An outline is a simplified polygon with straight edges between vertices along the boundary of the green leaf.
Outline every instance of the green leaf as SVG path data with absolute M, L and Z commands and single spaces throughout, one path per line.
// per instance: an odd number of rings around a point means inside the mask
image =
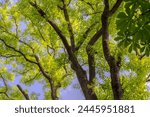
M 117 17 L 117 18 L 121 19 L 125 19 L 124 20 L 128 17 L 124 12 L 120 12 Z
M 145 52 L 146 56 L 149 56 L 150 54 L 150 48 L 148 47 L 147 46 Z
M 126 3 L 125 5 L 125 9 L 126 13 L 130 16 L 131 12 L 132 12 L 130 8 L 130 6 L 133 4 L 129 2 L 130 3 Z
M 128 38 L 126 39 L 125 39 L 124 43 L 124 47 L 128 47 L 126 46 L 130 45 L 130 42 Z
M 119 42 L 118 46 L 121 47 L 123 44 L 124 46 L 124 40 L 123 40 Z
M 117 37 L 113 40 L 117 41 L 122 40 L 122 37 Z
M 127 30 L 128 26 L 128 21 L 124 19 L 122 20 L 117 20 L 116 25 L 117 23 L 117 29 L 120 30 L 122 31 L 120 32 L 125 32 Z
M 146 47 L 145 46 L 141 48 L 140 51 L 142 53 L 145 51 Z
M 133 48 L 132 44 L 131 44 L 128 50 L 129 53 L 131 53 L 133 49 Z

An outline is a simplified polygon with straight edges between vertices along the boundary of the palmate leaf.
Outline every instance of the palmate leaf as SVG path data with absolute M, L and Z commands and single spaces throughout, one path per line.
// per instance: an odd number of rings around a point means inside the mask
M 122 31 L 126 31 L 128 26 L 128 20 L 124 19 L 123 20 L 121 19 L 122 20 L 118 20 L 116 21 L 117 27 L 117 29 Z
M 145 8 L 143 11 L 143 8 L 144 6 L 141 7 L 140 4 L 146 4 L 146 6 L 150 6 L 150 3 L 148 1 L 144 1 L 126 0 L 125 7 L 126 14 L 125 12 L 120 12 L 117 17 L 118 19 L 116 20 L 117 28 L 119 31 L 118 35 L 115 40 L 118 41 L 119 41 L 119 46 L 123 46 L 126 47 L 130 45 L 132 45 L 128 48 L 130 53 L 133 49 L 135 51 L 139 49 L 142 50 L 139 52 L 143 52 L 140 54 L 144 54 L 148 56 L 149 56 L 149 52 L 150 36 L 150 24 L 149 20 L 150 20 L 149 16 L 147 16 L 147 11 L 148 12 Z M 132 39 L 130 40 L 132 41 L 128 41 L 128 38 Z M 121 35 L 124 33 L 126 35 Z M 144 45 L 145 47 L 145 48 L 143 47 Z M 146 16 L 144 16 L 145 14 Z M 120 38 L 121 37 L 123 38 Z

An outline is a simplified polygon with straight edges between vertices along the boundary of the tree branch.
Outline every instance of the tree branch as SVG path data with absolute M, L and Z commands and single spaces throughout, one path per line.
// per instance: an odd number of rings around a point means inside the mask
M 109 37 L 108 28 L 109 22 L 108 24 L 109 12 L 109 1 L 108 0 L 104 0 L 104 2 L 105 6 L 104 11 L 101 18 L 102 22 L 102 41 L 104 54 L 106 61 L 110 62 L 111 56 L 108 41 L 109 43 Z
M 88 44 L 88 47 L 90 45 L 94 45 L 97 40 L 101 37 L 102 33 L 102 28 L 96 32 L 90 40 Z M 109 12 L 109 17 L 113 15 L 119 7 L 121 4 L 123 0 L 117 0 L 115 4 Z
M 68 52 L 69 54 L 71 52 L 71 48 L 70 47 L 65 36 L 64 36 L 62 32 L 56 24 L 52 21 L 48 19 L 44 11 L 40 8 L 39 7 L 38 5 L 32 2 L 29 2 L 31 6 L 33 6 L 44 19 L 51 25 L 58 35 L 62 41 L 64 45 Z
M 69 56 L 69 58 L 74 66 L 74 68 L 78 69 L 79 65 L 79 64 L 71 48 L 68 43 L 66 38 L 63 34 L 61 30 L 59 28 L 53 21 L 49 20 L 43 10 L 36 5 L 36 4 L 32 2 L 28 2 L 36 9 L 37 9 L 38 13 L 52 26 L 55 31 L 62 41 L 66 49 Z
M 67 51 L 69 58 L 69 59 L 71 62 L 71 66 L 74 71 L 75 71 L 81 87 L 84 94 L 85 98 L 89 100 L 92 99 L 97 99 L 96 95 L 92 89 L 93 88 L 89 88 L 88 85 L 87 75 L 86 72 L 79 63 L 76 57 L 68 43 L 66 38 L 61 31 L 57 25 L 52 21 L 48 19 L 44 11 L 40 8 L 38 7 L 40 6 L 36 6 L 38 5 L 32 2 L 29 2 L 31 6 L 33 6 L 44 19 L 51 25 L 57 34 L 60 38 L 64 45 Z
M 95 77 L 95 62 L 94 55 L 95 53 L 93 49 L 92 48 L 92 47 L 102 35 L 102 28 L 96 32 L 90 40 L 86 48 L 86 50 L 88 57 L 89 71 L 89 78 L 90 80 L 88 81 L 92 82 L 92 81 Z M 110 12 L 108 13 L 109 15 L 109 17 L 113 15 L 116 11 L 122 2 L 122 0 L 117 0 L 117 1 L 110 11 L 109 10 L 106 12 Z
M 75 50 L 78 51 L 83 44 L 86 39 L 87 39 L 88 35 L 93 28 L 97 23 L 97 22 L 94 23 L 88 27 L 86 31 L 84 33 L 82 37 L 84 38 L 82 39 L 77 43 L 76 48 Z
M 146 82 L 150 82 L 150 74 L 149 74 L 146 79 Z
M 9 54 L 4 55 L 0 54 L 0 57 L 10 58 L 17 57 L 21 57 L 21 55 Z
M 87 2 L 84 0 L 79 0 L 85 3 L 90 7 L 91 7 L 92 10 L 94 10 L 93 4 L 89 3 L 91 2 Z
M 37 29 L 37 31 L 39 34 L 39 35 L 43 40 L 44 42 L 45 40 L 45 39 L 39 27 L 37 27 L 35 23 L 34 23 L 30 17 L 28 17 L 32 24 L 36 32 Z
M 36 73 L 36 75 L 32 78 L 23 82 L 26 84 L 29 82 L 31 82 L 35 80 L 41 73 L 39 72 L 40 73 Z
M 18 53 L 22 55 L 26 61 L 31 62 L 29 63 L 37 64 L 37 63 L 27 58 L 25 54 L 19 50 L 18 50 L 15 48 L 7 44 L 4 40 L 0 38 L 0 39 L 5 45 L 7 47 Z
M 25 42 L 21 40 L 19 40 L 19 42 L 25 45 L 31 49 L 34 54 L 34 48 L 32 46 Z
M 17 86 L 19 90 L 22 94 L 26 100 L 30 100 L 29 96 L 22 88 L 18 83 Z
M 53 100 L 56 100 L 58 98 L 57 95 L 56 87 L 54 86 L 54 82 L 50 76 L 44 69 L 41 64 L 38 56 L 37 55 L 33 56 L 35 57 L 37 64 L 40 70 L 43 75 L 48 81 L 50 85 L 51 91 L 51 96 Z
M 109 0 L 104 0 L 104 5 L 105 5 L 103 13 L 101 17 L 102 23 L 102 43 L 104 56 L 108 64 L 110 69 L 111 79 L 111 84 L 113 92 L 114 98 L 116 100 L 121 100 L 123 95 L 123 93 L 122 86 L 121 86 L 119 73 L 120 69 L 120 61 L 121 59 L 118 61 L 116 61 L 114 57 L 111 55 L 109 45 L 109 32 L 108 30 L 109 24 L 108 20 L 110 15 L 109 12 L 110 14 L 109 9 Z M 118 63 L 119 62 L 119 65 Z
M 71 47 L 73 52 L 75 52 L 75 43 L 73 30 L 72 25 L 70 21 L 69 15 L 67 9 L 67 7 L 65 3 L 65 0 L 61 0 L 63 4 L 63 8 L 62 9 L 64 13 L 64 16 L 68 26 L 68 29 L 70 37 Z
M 109 16 L 112 16 L 117 10 L 121 4 L 123 0 L 117 0 L 115 4 L 109 12 Z
M 95 53 L 92 47 L 102 34 L 102 30 L 101 28 L 98 32 L 97 30 L 97 34 L 96 32 L 95 34 L 91 39 L 88 44 L 86 48 L 86 50 L 88 57 L 89 72 L 89 82 L 92 83 L 92 82 L 95 77 L 95 62 L 94 55 Z
M 4 94 L 7 98 L 12 100 L 14 99 L 10 98 L 11 97 L 7 94 L 8 90 L 8 86 L 3 76 L 2 75 L 1 73 L 0 76 L 2 79 L 5 86 L 5 91 L 1 92 L 0 93 L 0 94 Z
M 51 79 L 48 73 L 46 73 L 46 72 L 42 66 L 40 62 L 39 58 L 36 54 L 34 57 L 35 57 L 37 64 L 41 72 L 47 79 Z

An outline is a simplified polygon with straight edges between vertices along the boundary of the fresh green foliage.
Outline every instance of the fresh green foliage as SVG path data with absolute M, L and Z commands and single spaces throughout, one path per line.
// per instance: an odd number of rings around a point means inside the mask
M 34 86 L 35 81 L 43 86 L 43 99 L 54 99 L 54 93 L 56 95 L 55 99 L 61 98 L 60 89 L 65 89 L 77 75 L 72 66 L 67 50 L 59 36 L 52 27 L 48 24 L 48 20 L 53 21 L 59 28 L 66 38 L 66 39 L 71 47 L 70 34 L 68 27 L 69 22 L 65 18 L 63 11 L 63 0 L 21 0 L 15 3 L 8 0 L 8 2 L 4 2 L 0 4 L 0 99 L 26 99 L 25 93 L 32 99 L 37 99 L 40 95 L 35 91 L 31 92 L 27 89 L 31 86 Z M 123 99 L 149 99 L 150 94 L 146 84 L 150 81 L 150 61 L 149 57 L 150 53 L 150 0 L 124 0 L 120 7 L 109 20 L 109 29 L 110 37 L 109 46 L 112 54 L 116 60 L 121 56 L 120 80 L 124 92 Z M 74 54 L 78 62 L 87 74 L 89 73 L 88 55 L 90 54 L 95 57 L 95 70 L 96 74 L 92 83 L 87 86 L 94 90 L 99 100 L 100 99 L 113 99 L 113 95 L 110 76 L 110 69 L 105 59 L 102 47 L 101 36 L 95 44 L 90 47 L 89 54 L 86 50 L 90 40 L 97 31 L 99 31 L 102 26 L 101 17 L 104 7 L 103 0 L 64 0 L 67 7 L 68 14 L 74 37 L 75 44 L 78 50 L 74 52 Z M 31 6 L 30 2 L 34 3 L 46 13 L 46 18 L 43 18 L 33 6 Z M 110 0 L 110 9 L 115 4 L 116 0 Z M 23 89 L 18 89 L 16 82 L 21 85 Z M 20 91 L 23 90 L 23 93 Z

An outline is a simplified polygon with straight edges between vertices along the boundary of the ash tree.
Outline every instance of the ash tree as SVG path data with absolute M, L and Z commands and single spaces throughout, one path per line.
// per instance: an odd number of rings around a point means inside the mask
M 150 79 L 150 67 L 149 63 L 150 47 L 150 0 L 90 0 L 19 0 L 15 2 L 11 1 L 6 1 L 2 0 L 0 6 L 0 99 L 38 99 L 39 95 L 35 92 L 30 93 L 28 87 L 33 86 L 35 82 L 42 84 L 43 99 L 50 99 L 54 100 L 61 99 L 60 90 L 64 89 L 70 85 L 71 81 L 75 78 L 79 81 L 80 89 L 83 95 L 86 100 L 111 99 L 119 100 L 124 99 L 149 99 L 149 92 L 148 87 Z

